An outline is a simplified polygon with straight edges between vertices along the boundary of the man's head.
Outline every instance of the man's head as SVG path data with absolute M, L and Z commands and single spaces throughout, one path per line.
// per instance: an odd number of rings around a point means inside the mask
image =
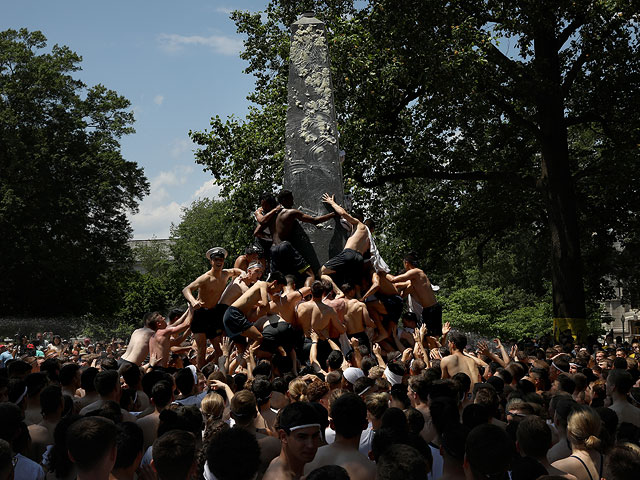
M 175 382 L 176 386 L 180 392 L 183 396 L 187 397 L 193 394 L 194 388 L 196 383 L 192 369 L 186 367 L 181 369 L 176 373 L 175 378 Z
M 413 268 L 418 268 L 418 257 L 416 253 L 414 252 L 410 252 L 405 255 L 403 261 L 405 269 L 405 270 L 409 270 Z
M 549 427 L 543 419 L 535 415 L 531 415 L 526 417 L 518 424 L 516 436 L 517 440 L 517 446 L 521 454 L 537 459 L 541 459 L 546 458 L 547 452 L 551 446 L 552 438 L 552 433 Z
M 292 192 L 288 190 L 284 189 L 282 190 L 281 190 L 277 197 L 277 200 L 284 208 L 289 209 L 293 207 L 294 201 Z
M 338 398 L 331 405 L 331 425 L 338 435 L 346 439 L 350 439 L 361 435 L 361 433 L 367 426 L 367 410 L 365 402 L 358 395 L 351 393 L 346 393 Z
M 225 259 L 228 255 L 228 252 L 224 248 L 220 247 L 215 247 L 208 250 L 205 255 L 208 260 L 209 260 L 211 265 L 214 270 L 219 271 L 223 269 Z
M 513 443 L 509 438 L 505 430 L 495 425 L 489 424 L 485 424 L 476 427 L 469 434 L 466 441 L 464 467 L 467 478 L 479 479 L 494 478 L 503 478 L 508 470 L 513 451 Z
M 313 282 L 311 286 L 311 290 L 312 296 L 314 300 L 318 300 L 322 298 L 324 291 L 324 289 L 321 281 L 317 280 Z
M 153 330 L 157 330 L 158 329 L 158 325 L 157 324 L 159 319 L 162 317 L 159 312 L 155 311 L 151 312 L 148 312 L 144 314 L 143 319 L 144 326 Z
M 281 292 L 286 284 L 287 286 L 287 281 L 285 277 L 281 272 L 277 271 L 272 271 L 269 275 L 267 279 L 268 285 L 267 289 L 269 294 L 272 295 Z
M 637 445 L 630 443 L 626 443 L 616 446 L 609 451 L 605 458 L 603 478 L 607 480 L 634 480 L 638 478 L 638 473 L 640 470 L 640 449 Z
M 81 387 L 81 377 L 80 366 L 76 363 L 69 363 L 62 366 L 60 370 L 59 379 L 60 383 L 63 387 L 67 387 L 76 390 Z
M 264 254 L 262 247 L 259 246 L 254 244 L 251 244 L 245 248 L 245 257 L 249 263 L 259 260 L 257 259 Z
M 62 391 L 60 387 L 56 385 L 50 385 L 45 387 L 40 394 L 40 404 L 43 417 L 47 417 L 51 415 L 62 415 L 64 405 Z
M 191 477 L 196 465 L 196 439 L 193 433 L 182 430 L 171 430 L 161 436 L 153 442 L 152 453 L 152 465 L 158 476 L 158 480 L 186 479 Z
M 14 456 L 12 451 L 11 446 L 7 441 L 0 439 L 0 478 L 5 479 L 14 479 L 14 467 L 13 462 Z
M 613 369 L 608 374 L 606 383 L 607 393 L 612 396 L 614 392 L 623 396 L 628 394 L 634 382 L 632 375 L 628 371 L 619 369 Z
M 252 261 L 247 268 L 247 275 L 246 277 L 249 283 L 252 284 L 261 279 L 264 273 L 264 269 L 263 264 L 257 261 Z
M 265 192 L 261 194 L 259 201 L 264 213 L 267 213 L 277 206 L 277 202 L 275 196 L 270 192 Z
M 280 414 L 277 426 L 278 436 L 281 442 L 282 448 L 288 456 L 296 459 L 304 463 L 310 463 L 314 458 L 320 442 L 320 420 L 317 412 L 315 408 L 306 402 L 295 402 L 285 407 Z
M 95 389 L 101 397 L 107 397 L 115 394 L 116 400 L 119 401 L 119 398 L 121 389 L 119 375 L 118 371 L 110 370 L 104 370 L 97 374 L 94 381 Z
M 238 428 L 230 428 L 224 428 L 213 436 L 209 442 L 206 453 L 207 461 L 207 466 L 217 480 L 254 480 L 260 466 L 260 448 L 255 435 L 245 430 Z
M 132 422 L 125 422 L 117 426 L 118 429 L 116 438 L 117 450 L 117 455 L 113 470 L 136 472 L 143 455 L 143 431 L 139 426 Z
M 111 421 L 99 416 L 84 417 L 72 424 L 67 431 L 66 439 L 69 457 L 75 465 L 79 473 L 90 474 L 94 472 L 111 472 L 116 459 L 117 449 L 116 445 L 117 429 L 116 425 Z
M 465 335 L 459 332 L 454 331 L 454 332 L 449 333 L 448 339 L 449 345 L 450 350 L 453 351 L 454 349 L 458 351 L 463 352 L 467 344 L 467 339 Z
M 257 415 L 257 403 L 255 395 L 250 390 L 240 390 L 232 397 L 230 404 L 231 416 L 237 424 L 243 426 L 252 425 Z

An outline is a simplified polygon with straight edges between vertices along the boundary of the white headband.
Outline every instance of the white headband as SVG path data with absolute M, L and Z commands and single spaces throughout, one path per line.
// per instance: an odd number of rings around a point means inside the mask
M 288 428 L 290 432 L 292 432 L 296 430 L 312 427 L 316 427 L 320 428 L 320 424 L 316 423 L 312 423 L 314 424 L 306 424 L 292 427 Z
M 385 369 L 384 374 L 388 381 L 393 385 L 399 384 L 402 383 L 402 375 L 399 375 L 394 373 L 389 370 L 388 365 Z

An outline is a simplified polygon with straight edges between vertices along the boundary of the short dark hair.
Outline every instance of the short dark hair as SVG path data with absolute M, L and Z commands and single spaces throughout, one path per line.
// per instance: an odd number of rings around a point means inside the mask
M 131 388 L 135 388 L 140 381 L 142 375 L 140 369 L 136 364 L 130 364 L 123 367 L 120 371 L 120 373 L 128 386 Z
M 454 345 L 459 351 L 463 351 L 467 344 L 467 339 L 465 335 L 457 331 L 449 333 L 448 337 L 448 341 L 454 344 Z
M 474 478 L 485 478 L 489 476 L 494 479 L 505 478 L 514 450 L 514 446 L 504 429 L 492 424 L 479 425 L 471 431 L 468 436 L 465 445 L 465 452 L 466 458 L 469 463 Z
M 614 386 L 619 394 L 625 395 L 628 394 L 632 387 L 634 383 L 632 375 L 626 370 L 615 369 L 610 371 L 607 377 L 607 383 Z
M 161 380 L 154 385 L 151 391 L 151 398 L 155 406 L 162 408 L 166 407 L 171 401 L 172 396 L 173 392 L 171 383 L 165 380 Z
M 269 275 L 267 279 L 268 282 L 270 283 L 274 281 L 278 284 L 283 286 L 287 285 L 287 281 L 285 277 L 281 272 L 277 271 L 272 271 Z
M 14 457 L 11 446 L 6 440 L 0 439 L 0 475 L 2 475 L 6 478 L 11 470 L 13 457 Z
M 305 476 L 306 480 L 350 480 L 348 472 L 342 467 L 338 465 L 324 465 L 326 466 L 319 467 L 314 470 Z
M 153 312 L 148 312 L 143 315 L 143 322 L 144 326 L 152 329 L 155 330 L 157 329 L 157 324 L 156 315 L 159 315 L 159 312 L 155 311 L 151 311 Z
M 251 386 L 252 391 L 255 396 L 256 402 L 258 406 L 266 404 L 269 400 L 273 389 L 272 384 L 266 376 L 259 375 L 255 377 L 253 382 Z
M 171 430 L 154 441 L 152 448 L 153 465 L 157 473 L 160 480 L 178 479 L 187 478 L 190 470 L 196 458 L 196 439 L 193 433 L 182 430 Z
M 59 380 L 61 385 L 64 386 L 71 385 L 71 384 L 75 378 L 76 374 L 81 368 L 79 364 L 75 363 L 67 363 L 61 367 L 59 375 Z
M 81 377 L 81 388 L 87 392 L 91 392 L 95 391 L 95 386 L 94 382 L 96 377 L 99 372 L 97 368 L 93 367 L 88 367 L 82 372 Z
M 181 393 L 183 395 L 188 396 L 192 393 L 195 383 L 192 370 L 186 367 L 181 369 L 176 372 L 175 377 L 175 383 L 177 388 Z
M 132 422 L 124 422 L 117 426 L 118 430 L 116 438 L 117 450 L 117 457 L 113 468 L 118 469 L 130 467 L 134 462 L 143 449 L 143 431 L 139 426 Z
M 395 444 L 386 449 L 379 458 L 377 462 L 377 473 L 376 478 L 379 480 L 422 480 L 426 478 L 431 469 L 431 465 L 428 465 L 425 459 L 418 450 L 408 445 L 402 444 Z
M 317 280 L 312 283 L 311 288 L 312 297 L 318 299 L 316 298 L 321 298 L 324 292 L 324 290 L 322 282 L 318 280 Z
M 413 266 L 418 267 L 418 256 L 415 252 L 411 251 L 406 254 L 403 259 L 406 262 L 412 265 Z
M 230 405 L 231 414 L 236 422 L 239 424 L 245 424 L 252 421 L 257 415 L 257 404 L 255 395 L 250 390 L 240 390 L 231 398 Z
M 293 194 L 290 190 L 284 189 L 283 189 L 278 193 L 277 197 L 277 201 L 281 204 L 283 200 L 289 198 L 293 200 Z
M 432 399 L 429 405 L 429 409 L 431 414 L 433 425 L 439 435 L 448 427 L 453 424 L 456 424 L 460 422 L 460 416 L 456 401 L 454 399 L 447 397 L 441 397 Z
M 640 454 L 635 446 L 627 445 L 619 445 L 612 448 L 605 457 L 604 472 L 603 477 L 608 479 L 623 480 L 634 480 L 638 478 L 638 472 L 640 469 Z
M 327 366 L 333 370 L 336 370 L 340 368 L 343 362 L 344 358 L 343 353 L 338 350 L 332 350 L 327 357 Z
M 516 434 L 517 441 L 521 452 L 528 456 L 538 459 L 546 456 L 548 451 L 551 446 L 552 438 L 552 433 L 549 427 L 543 419 L 534 415 L 529 415 L 519 422 Z
M 97 416 L 83 418 L 75 422 L 68 428 L 66 436 L 67 448 L 72 459 L 79 471 L 86 471 L 96 466 L 110 451 L 116 444 L 117 429 L 115 424 L 111 421 L 105 418 Z
M 276 427 L 278 429 L 282 429 L 288 434 L 290 433 L 290 429 L 297 426 L 318 423 L 320 423 L 319 415 L 315 408 L 310 403 L 304 402 L 294 402 L 284 407 L 279 414 Z
M 63 400 L 63 397 L 61 387 L 54 385 L 50 385 L 45 387 L 40 394 L 40 402 L 41 410 L 43 415 L 48 415 L 56 412 L 61 405 Z
M 97 374 L 94 380 L 95 388 L 99 395 L 104 396 L 108 395 L 115 390 L 119 381 L 119 372 L 112 370 L 103 370 Z
M 260 447 L 255 436 L 240 427 L 223 430 L 212 437 L 207 448 L 206 455 L 208 468 L 218 480 L 252 480 L 258 471 L 260 464 Z
M 349 392 L 341 396 L 332 403 L 331 408 L 331 418 L 333 422 L 336 433 L 347 439 L 353 438 L 360 435 L 365 427 L 366 422 L 367 410 L 365 402 L 356 394 Z
M 575 387 L 575 383 L 573 379 L 567 374 L 560 374 L 556 379 L 559 385 L 561 390 L 568 393 L 573 394 Z

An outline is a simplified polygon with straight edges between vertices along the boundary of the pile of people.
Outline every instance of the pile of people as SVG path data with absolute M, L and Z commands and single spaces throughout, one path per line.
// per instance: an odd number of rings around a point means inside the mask
M 594 340 L 580 345 L 568 334 L 555 343 L 547 337 L 506 346 L 499 340 L 468 345 L 466 335 L 443 324 L 434 288 L 413 254 L 406 255 L 403 273 L 393 276 L 377 251 L 371 232 L 374 224 L 350 214 L 327 195 L 323 196 L 333 213 L 314 218 L 294 209 L 290 192 L 283 191 L 277 199 L 265 194 L 256 213 L 258 241 L 225 270 L 226 250 L 218 246 L 205 252 L 211 268 L 183 289 L 188 308 L 146 314 L 128 342 L 46 341 L 42 336 L 0 348 L 0 479 L 134 479 L 308 480 L 527 479 L 631 480 L 640 473 L 640 343 L 604 345 Z M 340 217 L 351 233 L 343 251 L 327 261 L 316 275 L 291 242 L 296 221 L 319 223 Z

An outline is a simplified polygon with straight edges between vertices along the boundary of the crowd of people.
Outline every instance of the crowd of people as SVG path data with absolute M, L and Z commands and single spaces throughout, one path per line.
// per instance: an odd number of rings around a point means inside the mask
M 511 345 L 496 341 L 468 345 L 467 337 L 443 321 L 433 286 L 413 253 L 405 255 L 404 271 L 394 276 L 379 254 L 372 235 L 375 224 L 343 209 L 329 194 L 323 197 L 331 213 L 314 218 L 294 208 L 291 192 L 283 191 L 276 198 L 267 193 L 256 213 L 256 241 L 226 269 L 227 251 L 219 246 L 205 252 L 211 268 L 182 290 L 188 307 L 147 313 L 128 341 L 94 342 L 88 338 L 70 341 L 45 333 L 0 346 L 0 479 L 85 479 L 350 480 L 484 480 L 529 479 L 628 480 L 640 478 L 640 343 L 591 339 L 578 343 L 570 334 L 532 339 Z M 350 233 L 344 249 L 315 272 L 292 243 L 297 221 L 319 225 L 335 218 Z

